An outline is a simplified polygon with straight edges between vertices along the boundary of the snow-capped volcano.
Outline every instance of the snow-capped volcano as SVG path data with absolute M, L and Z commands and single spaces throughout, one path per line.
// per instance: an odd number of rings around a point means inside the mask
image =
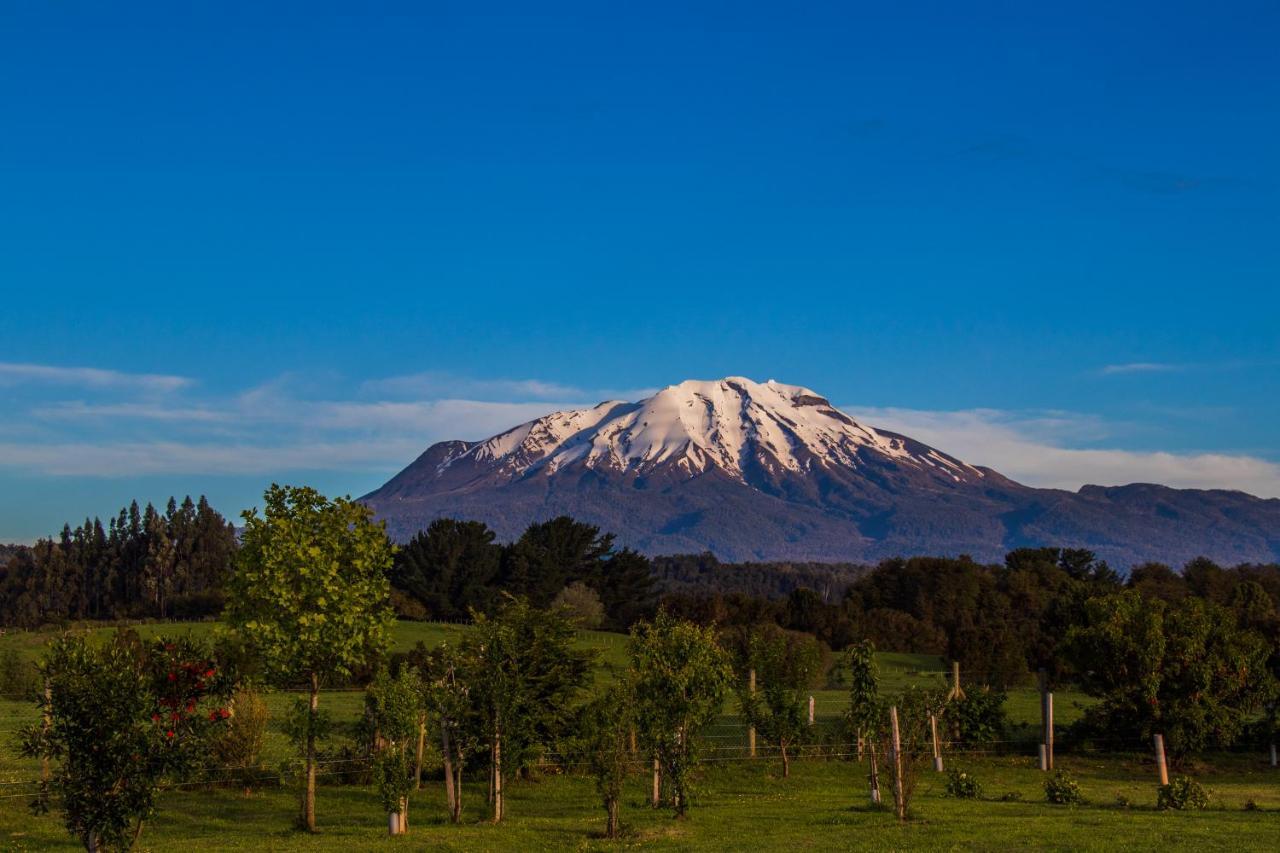
M 549 475 L 576 463 L 595 470 L 643 475 L 669 468 L 674 476 L 695 476 L 715 469 L 746 483 L 758 474 L 804 473 L 819 467 L 855 468 L 866 465 L 865 456 L 870 454 L 928 470 L 955 481 L 983 477 L 982 471 L 903 437 L 859 424 L 810 389 L 775 382 L 758 383 L 738 376 L 716 381 L 684 381 L 637 403 L 610 401 L 585 409 L 553 413 L 466 448 L 440 462 L 439 474 L 467 458 L 509 476 Z
M 440 515 L 484 520 L 505 538 L 516 536 L 530 522 L 566 513 L 618 534 L 620 542 L 651 552 L 713 551 L 725 559 L 869 559 L 910 553 L 959 554 L 994 560 L 1011 548 L 1038 544 L 1090 548 L 1119 564 L 1155 559 L 1178 562 L 1203 553 L 1231 561 L 1275 559 L 1280 553 L 1280 501 L 1264 501 L 1238 493 L 1178 491 L 1158 486 L 1086 487 L 1077 493 L 1025 487 L 988 468 L 975 467 L 912 439 L 856 422 L 818 393 L 801 386 L 731 377 L 719 380 L 680 382 L 637 402 L 608 401 L 589 408 L 551 413 L 480 442 L 450 441 L 434 445 L 381 488 L 365 497 L 399 539 L 407 538 Z

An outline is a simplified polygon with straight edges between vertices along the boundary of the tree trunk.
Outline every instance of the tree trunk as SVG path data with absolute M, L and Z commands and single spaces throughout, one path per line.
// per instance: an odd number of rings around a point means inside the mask
M 85 837 L 85 845 L 87 853 L 99 853 L 100 849 L 100 843 L 97 834 L 91 830 Z
M 867 743 L 870 763 L 869 786 L 870 800 L 873 805 L 877 805 L 881 802 L 876 751 L 874 738 L 870 738 Z
M 441 725 L 441 746 L 445 783 L 446 800 L 451 822 L 457 823 L 458 818 L 457 794 L 455 787 L 453 760 L 447 723 L 442 720 Z
M 784 742 L 780 742 L 780 749 L 783 771 L 783 778 L 789 778 L 789 758 L 786 743 Z
M 426 719 L 425 714 L 419 716 L 417 744 L 416 745 L 414 776 L 415 781 L 414 790 L 421 790 L 421 785 L 426 733 Z
M 607 838 L 614 839 L 618 838 L 620 833 L 619 802 L 616 797 L 611 797 L 606 800 L 607 818 Z
M 310 676 L 310 690 L 308 728 L 306 740 L 306 779 L 303 806 L 303 825 L 308 832 L 316 832 L 315 810 L 316 773 L 315 734 L 314 736 L 318 706 L 319 684 L 317 674 L 313 671 Z
M 492 772 L 493 782 L 493 810 L 492 819 L 495 824 L 501 822 L 504 810 L 503 791 L 503 774 L 501 748 L 501 730 L 496 728 L 493 740 L 493 753 Z
M 144 821 L 140 819 L 137 823 L 129 845 L 127 849 L 131 851 L 131 850 L 135 849 L 143 831 Z
M 660 772 L 659 758 L 655 755 L 653 759 L 652 768 L 652 788 L 651 807 L 657 808 L 661 805 Z
M 463 767 L 464 763 L 463 758 L 460 754 L 454 766 L 455 779 L 454 788 L 454 811 L 452 817 L 452 822 L 456 823 L 460 822 L 462 807 L 461 802 Z

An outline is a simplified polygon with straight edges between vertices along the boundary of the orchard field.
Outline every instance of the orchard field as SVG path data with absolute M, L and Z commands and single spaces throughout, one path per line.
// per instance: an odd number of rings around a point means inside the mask
M 277 725 L 293 696 L 283 691 L 265 695 L 273 717 L 263 757 L 263 784 L 249 787 L 189 785 L 165 792 L 139 846 L 148 850 L 233 849 L 303 850 L 372 849 L 388 845 L 449 850 L 607 849 L 641 846 L 654 849 L 1006 849 L 1029 846 L 1057 849 L 1270 849 L 1280 829 L 1280 775 L 1258 754 L 1239 753 L 1206 757 L 1185 768 L 1210 790 L 1210 808 L 1197 812 L 1162 812 L 1155 810 L 1155 770 L 1141 747 L 1107 754 L 1062 751 L 1056 765 L 1074 774 L 1088 802 L 1072 807 L 1048 805 L 1034 755 L 1040 700 L 1034 689 L 1024 688 L 1008 692 L 1009 735 L 989 751 L 945 755 L 947 767 L 971 773 L 984 787 L 978 800 L 960 800 L 945 796 L 945 778 L 921 761 L 910 823 L 899 825 L 890 811 L 869 807 L 866 794 L 866 763 L 836 749 L 803 753 L 786 780 L 766 748 L 754 760 L 746 757 L 744 728 L 731 699 L 718 723 L 709 730 L 690 815 L 682 821 L 647 806 L 647 776 L 640 772 L 630 781 L 622 815 L 627 837 L 614 843 L 600 838 L 603 816 L 591 779 L 554 763 L 511 785 L 507 821 L 496 827 L 486 821 L 484 782 L 469 782 L 464 791 L 464 824 L 447 823 L 441 784 L 432 772 L 411 801 L 409 836 L 389 839 L 375 790 L 346 765 L 322 772 L 318 806 L 320 832 L 312 837 L 292 829 L 298 801 L 286 771 L 296 756 Z M 0 704 L 0 845 L 10 850 L 79 849 L 55 814 L 36 817 L 26 808 L 39 765 L 17 755 L 15 739 L 19 727 L 36 719 L 32 702 L 6 698 Z M 884 693 L 898 693 L 909 685 L 940 686 L 946 683 L 942 660 L 931 656 L 884 653 L 877 655 Z M 459 639 L 462 626 L 401 621 L 393 634 L 393 652 Z M 596 651 L 598 684 L 610 678 L 610 667 L 623 664 L 627 638 L 619 634 L 580 631 L 578 646 Z M 364 693 L 354 689 L 325 690 L 321 701 L 339 723 L 331 748 L 339 747 L 361 713 Z M 813 690 L 817 727 L 832 724 L 848 704 L 837 667 L 825 688 Z M 51 633 L 13 631 L 0 638 L 0 656 L 11 650 L 25 660 L 35 660 Z M 209 639 L 219 623 L 142 624 L 134 627 L 143 637 L 188 633 Z M 1084 696 L 1058 693 L 1056 722 L 1066 726 L 1078 716 Z M 114 628 L 88 628 L 93 637 L 106 637 Z

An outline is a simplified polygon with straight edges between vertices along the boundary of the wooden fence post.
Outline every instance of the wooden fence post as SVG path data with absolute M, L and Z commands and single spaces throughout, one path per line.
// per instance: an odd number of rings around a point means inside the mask
M 1053 692 L 1046 692 L 1045 697 L 1046 719 L 1045 736 L 1046 758 L 1046 769 L 1051 772 L 1054 768 L 1054 725 Z
M 956 700 L 961 700 L 965 698 L 965 694 L 961 686 L 960 679 L 960 665 L 958 661 L 952 661 L 952 685 L 947 697 L 947 701 Z
M 754 724 L 749 724 L 747 733 L 748 737 L 748 749 L 749 757 L 755 758 L 757 754 L 756 743 L 756 730 Z M 754 667 L 749 670 L 748 677 L 748 687 L 749 695 L 754 696 L 756 692 L 756 671 Z
M 894 789 L 895 810 L 900 821 L 905 820 L 905 801 L 903 784 L 900 735 L 898 715 L 898 710 L 896 706 L 890 706 L 890 721 L 893 757 Z
M 1169 783 L 1163 735 L 1158 733 L 1153 735 L 1156 761 L 1160 785 L 1166 787 Z
M 808 701 L 808 725 L 812 727 L 815 722 L 815 699 L 813 695 L 810 695 Z
M 936 715 L 932 713 L 929 716 L 931 740 L 932 747 L 934 768 L 936 772 L 943 772 L 943 760 L 941 754 L 938 740 Z
M 652 764 L 652 795 L 651 804 L 653 808 L 657 808 L 661 805 L 660 788 L 660 770 L 658 757 L 655 754 Z

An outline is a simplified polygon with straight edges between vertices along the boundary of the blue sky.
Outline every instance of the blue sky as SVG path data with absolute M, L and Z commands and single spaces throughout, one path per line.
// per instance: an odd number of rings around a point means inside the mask
M 26 540 L 129 499 L 206 492 L 229 515 L 251 504 L 270 480 L 307 481 L 332 492 L 367 492 L 435 439 L 481 437 L 553 408 L 638 393 L 687 378 L 741 375 L 808 385 L 875 424 L 898 428 L 1029 482 L 1058 486 L 1151 480 L 1280 496 L 1280 61 L 1280 5 L 1260 3 L 909 4 L 416 4 L 337 8 L 323 4 L 132 4 L 126 13 L 89 4 L 12 3 L 0 20 L 0 484 L 0 540 Z

